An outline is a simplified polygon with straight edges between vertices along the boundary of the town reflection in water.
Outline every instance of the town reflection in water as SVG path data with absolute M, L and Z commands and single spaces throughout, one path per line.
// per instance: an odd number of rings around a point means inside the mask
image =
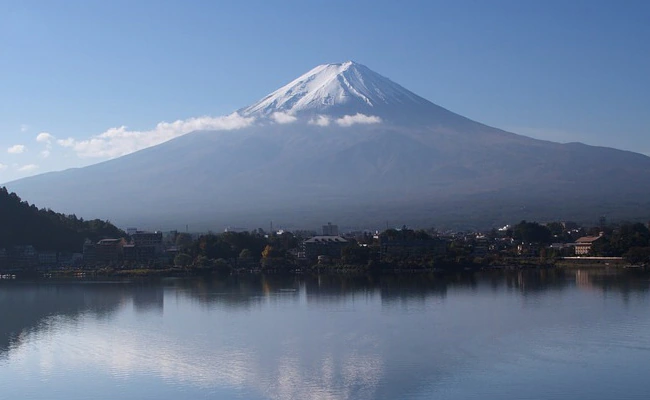
M 0 372 L 11 371 L 31 350 L 27 344 L 46 347 L 51 363 L 55 363 L 64 386 L 66 373 L 82 374 L 90 366 L 97 372 L 88 378 L 97 379 L 103 372 L 135 381 L 143 376 L 153 377 L 177 388 L 200 390 L 226 388 L 262 398 L 397 398 L 447 385 L 458 376 L 506 357 L 504 347 L 533 357 L 535 349 L 521 339 L 552 331 L 556 334 L 569 325 L 579 331 L 601 316 L 602 309 L 590 310 L 588 303 L 599 297 L 616 298 L 625 306 L 632 298 L 648 302 L 649 276 L 632 272 L 617 273 L 577 270 L 544 270 L 540 271 L 499 271 L 444 277 L 424 275 L 410 276 L 233 276 L 221 278 L 118 281 L 0 281 Z M 580 326 L 574 327 L 576 314 L 557 310 L 564 292 L 571 294 L 573 305 L 580 308 Z M 44 380 L 44 370 L 34 371 L 32 378 Z

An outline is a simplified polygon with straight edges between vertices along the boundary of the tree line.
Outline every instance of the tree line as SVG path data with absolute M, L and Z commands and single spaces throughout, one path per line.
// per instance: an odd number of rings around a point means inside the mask
M 85 220 L 74 215 L 68 215 L 55 212 L 49 209 L 40 209 L 34 205 L 22 200 L 16 193 L 11 193 L 3 186 L 0 190 L 0 248 L 8 249 L 14 246 L 25 245 L 31 245 L 40 251 L 75 252 L 81 252 L 85 239 L 97 241 L 103 238 L 112 237 L 125 237 L 126 233 L 109 222 L 98 219 Z
M 641 223 L 624 222 L 617 225 L 600 226 L 587 229 L 578 229 L 568 230 L 562 223 L 555 222 L 543 225 L 536 222 L 528 222 L 524 220 L 507 232 L 505 236 L 510 236 L 516 240 L 521 242 L 545 245 L 553 243 L 568 243 L 573 242 L 582 236 L 601 236 L 598 240 L 593 243 L 591 255 L 609 257 L 623 257 L 634 263 L 641 263 L 650 261 L 650 229 L 645 225 Z

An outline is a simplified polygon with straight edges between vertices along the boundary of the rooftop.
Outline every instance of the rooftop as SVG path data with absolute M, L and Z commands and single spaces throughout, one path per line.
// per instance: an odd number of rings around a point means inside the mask
M 103 239 L 99 241 L 98 244 L 113 244 L 121 241 L 121 239 Z
M 583 244 L 587 244 L 592 243 L 596 241 L 602 237 L 603 236 L 587 236 L 579 238 L 576 241 L 576 243 Z
M 345 239 L 339 236 L 315 236 L 305 241 L 305 243 L 345 243 L 349 242 Z

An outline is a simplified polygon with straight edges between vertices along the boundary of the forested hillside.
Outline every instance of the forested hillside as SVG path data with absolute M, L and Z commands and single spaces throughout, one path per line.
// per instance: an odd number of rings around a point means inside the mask
M 0 189 L 0 248 L 6 248 L 16 245 L 32 245 L 38 250 L 80 252 L 86 238 L 96 241 L 108 237 L 116 238 L 127 236 L 124 232 L 107 221 L 103 221 L 98 219 L 86 221 L 73 215 L 66 215 L 47 209 L 40 209 L 24 201 L 15 193 L 10 193 L 4 187 Z

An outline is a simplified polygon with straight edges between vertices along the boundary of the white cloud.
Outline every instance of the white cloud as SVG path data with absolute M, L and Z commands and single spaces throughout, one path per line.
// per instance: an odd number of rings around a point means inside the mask
M 60 146 L 73 149 L 79 157 L 88 158 L 113 158 L 128 154 L 139 150 L 159 144 L 194 131 L 203 130 L 233 130 L 251 126 L 256 118 L 252 117 L 242 117 L 237 112 L 227 116 L 217 117 L 202 117 L 176 121 L 171 123 L 161 122 L 154 129 L 147 131 L 129 131 L 126 126 L 109 129 L 105 132 L 85 140 L 78 140 L 71 138 L 56 140 Z
M 17 168 L 18 171 L 21 172 L 31 172 L 38 169 L 39 167 L 38 165 L 34 164 L 27 164 Z
M 27 149 L 28 148 L 24 145 L 22 145 L 18 144 L 20 145 L 15 145 L 8 148 L 7 151 L 8 153 L 13 154 L 20 154 L 24 153 Z
M 271 117 L 276 123 L 281 124 L 286 124 L 295 122 L 297 119 L 296 117 L 287 113 L 279 112 L 274 112 Z
M 324 127 L 329 126 L 331 121 L 330 120 L 327 116 L 320 115 L 315 118 L 313 118 L 307 123 L 314 125 L 316 125 Z
M 355 115 L 346 115 L 336 120 L 336 123 L 340 126 L 344 127 L 348 127 L 357 124 L 373 124 L 381 122 L 381 118 L 377 116 L 370 116 L 359 113 Z
M 30 128 L 29 125 L 25 124 L 21 124 L 20 129 L 21 132 L 27 132 L 29 129 Z
M 9 167 L 5 164 L 0 163 L 0 171 L 5 170 Z
M 52 143 L 55 139 L 55 137 L 49 133 L 47 132 L 42 132 L 37 135 L 36 140 L 37 142 L 45 144 L 45 149 L 40 152 L 40 156 L 43 158 L 47 158 L 51 155 Z
M 74 139 L 72 138 L 69 138 L 65 139 L 61 139 L 57 141 L 58 144 L 64 147 L 74 147 L 75 143 L 78 142 Z
M 54 136 L 49 133 L 45 132 L 42 132 L 37 135 L 36 140 L 37 142 L 42 143 L 50 144 L 55 138 Z

